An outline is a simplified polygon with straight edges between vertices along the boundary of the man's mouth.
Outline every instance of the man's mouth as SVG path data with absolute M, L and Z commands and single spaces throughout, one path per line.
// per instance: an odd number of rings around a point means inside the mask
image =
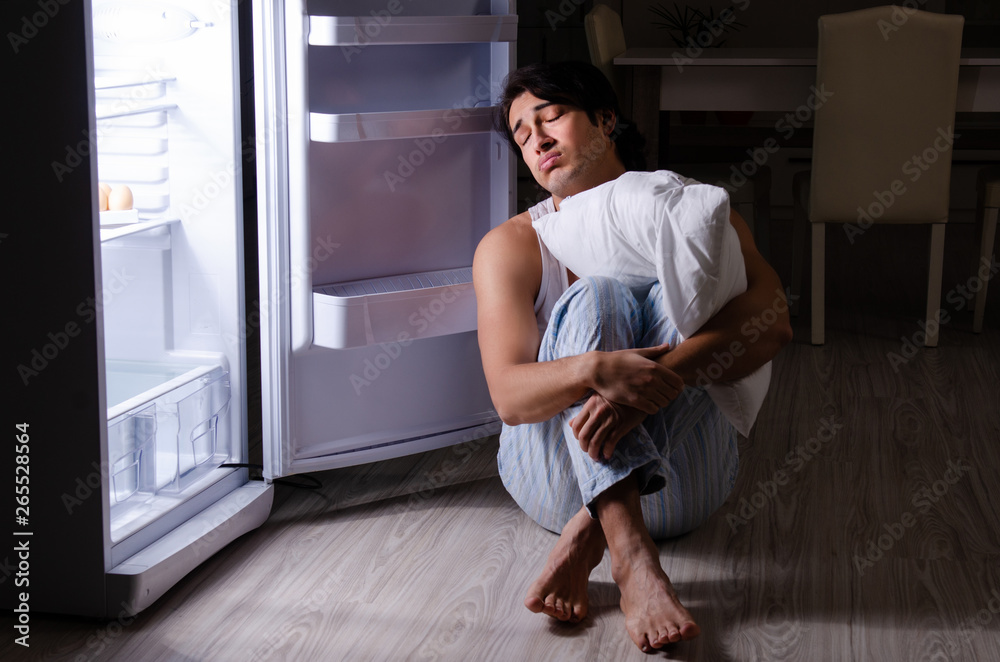
M 552 154 L 547 154 L 541 158 L 538 164 L 538 168 L 541 173 L 555 166 L 555 161 L 562 155 L 558 153 L 550 153 Z

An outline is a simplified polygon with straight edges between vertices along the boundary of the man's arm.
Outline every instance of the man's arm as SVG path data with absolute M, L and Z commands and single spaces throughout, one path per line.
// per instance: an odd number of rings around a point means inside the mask
M 658 358 L 658 362 L 682 377 L 685 384 L 703 387 L 714 381 L 732 381 L 748 375 L 772 359 L 782 347 L 792 339 L 792 333 L 784 293 L 778 276 L 756 249 L 751 232 L 740 214 L 731 211 L 730 221 L 738 233 L 747 276 L 747 290 L 731 300 L 692 336 Z M 646 418 L 644 413 L 608 400 L 597 394 L 590 397 L 579 414 L 570 424 L 581 446 L 593 459 L 610 458 L 619 440 Z
M 479 342 L 484 371 L 495 408 L 503 421 L 512 425 L 548 420 L 582 398 L 592 390 L 603 394 L 609 399 L 651 413 L 674 399 L 683 385 L 678 376 L 652 359 L 664 352 L 666 347 L 589 353 L 542 362 L 536 362 L 540 340 L 534 310 L 534 302 L 541 279 L 541 260 L 536 236 L 526 213 L 489 232 L 477 249 L 473 266 L 473 277 L 477 300 Z

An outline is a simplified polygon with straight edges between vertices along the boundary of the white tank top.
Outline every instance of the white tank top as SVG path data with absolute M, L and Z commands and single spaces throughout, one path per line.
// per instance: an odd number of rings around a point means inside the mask
M 568 281 L 567 270 L 550 252 L 539 237 L 538 240 L 541 257 L 542 268 L 541 281 L 535 302 L 534 307 L 540 337 L 544 334 L 553 309 L 556 302 L 569 286 Z M 555 211 L 554 204 L 551 197 L 528 209 L 531 220 L 535 221 L 544 216 Z

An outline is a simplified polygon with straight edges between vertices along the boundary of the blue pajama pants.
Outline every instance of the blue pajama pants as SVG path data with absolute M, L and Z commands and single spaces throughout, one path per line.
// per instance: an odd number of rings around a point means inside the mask
M 639 484 L 644 521 L 654 540 L 680 535 L 701 525 L 726 499 L 735 482 L 738 466 L 737 432 L 703 389 L 687 386 L 675 400 L 621 439 L 610 461 L 594 463 L 581 448 L 568 423 L 579 411 L 585 398 L 548 421 L 514 426 L 503 425 L 498 456 L 499 473 L 505 486 L 521 508 L 542 527 L 558 533 L 585 503 L 594 517 L 593 500 L 606 489 L 634 473 Z M 558 300 L 540 345 L 538 361 L 546 361 L 596 350 L 606 351 L 679 342 L 679 332 L 663 313 L 658 283 L 641 303 L 625 285 L 613 279 L 596 277 L 577 280 Z

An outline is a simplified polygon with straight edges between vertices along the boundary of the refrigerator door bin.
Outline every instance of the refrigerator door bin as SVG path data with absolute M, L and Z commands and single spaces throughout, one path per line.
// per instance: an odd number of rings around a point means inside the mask
M 402 332 L 410 338 L 449 334 L 476 329 L 475 298 L 472 290 L 470 265 L 478 242 L 491 228 L 492 177 L 497 139 L 488 131 L 460 134 L 439 134 L 434 137 L 349 141 L 330 143 L 310 143 L 311 251 L 297 271 L 311 278 L 312 344 L 324 347 L 341 348 L 397 340 Z M 442 195 L 426 196 L 422 191 L 441 191 Z M 422 314 L 429 305 L 435 307 L 435 314 Z
M 441 142 L 448 136 L 475 133 L 482 133 L 491 131 L 492 108 L 470 108 L 449 110 L 372 113 L 332 114 L 310 113 L 310 140 L 318 142 L 342 142 L 366 140 L 430 137 Z
M 308 103 L 310 112 L 330 114 L 434 110 L 489 106 L 498 94 L 501 81 L 492 65 L 510 43 L 486 43 L 394 45 L 355 47 L 360 53 L 349 55 L 347 49 L 311 46 L 308 50 Z M 425 75 L 428 70 L 436 72 L 432 78 Z
M 355 281 L 316 287 L 314 293 L 314 344 L 324 347 L 338 349 L 381 343 L 399 343 L 405 346 L 415 339 L 470 331 L 476 329 L 476 304 L 472 284 L 471 268 L 457 269 Z

